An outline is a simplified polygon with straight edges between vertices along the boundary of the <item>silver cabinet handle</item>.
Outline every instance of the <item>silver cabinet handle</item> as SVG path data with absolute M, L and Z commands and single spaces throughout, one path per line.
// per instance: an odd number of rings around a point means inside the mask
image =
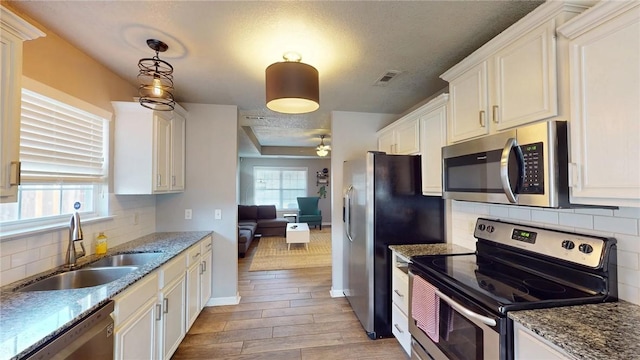
M 394 324 L 394 327 L 397 329 L 399 333 L 403 334 L 404 332 L 399 326 L 398 324 Z
M 157 174 L 157 186 L 161 186 L 161 174 Z
M 193 258 L 194 259 L 198 258 L 199 256 L 200 258 L 200 253 L 198 253 L 194 255 Z
M 160 304 L 156 304 L 156 320 L 159 321 L 161 320 L 162 316 L 162 305 Z
M 497 124 L 499 123 L 499 107 L 498 105 L 494 105 L 492 109 L 493 111 L 493 122 Z
M 207 262 L 205 261 L 202 262 L 203 268 L 202 272 L 204 272 L 202 273 L 206 272 L 207 266 Z
M 504 192 L 508 199 L 510 203 L 517 203 L 517 197 L 512 190 L 509 178 L 509 170 L 509 156 L 512 149 L 516 150 L 517 156 L 520 158 L 517 160 L 524 159 L 520 148 L 515 138 L 509 138 L 503 149 L 501 157 L 500 166 L 500 176 Z M 523 167 L 523 163 L 518 165 Z
M 462 305 L 456 302 L 444 294 L 440 291 L 436 289 L 435 292 L 438 297 L 442 300 L 448 303 L 454 309 L 470 318 L 474 318 L 482 322 L 487 325 L 492 326 L 496 326 L 496 320 L 479 314 L 472 311 L 466 308 Z
M 176 184 L 176 179 L 175 175 L 172 175 L 172 186 L 175 186 Z
M 396 289 L 394 291 L 399 297 L 403 297 L 405 296 Z
M 212 247 L 212 243 L 208 243 L 206 246 L 206 248 L 207 250 L 211 248 Z
M 485 112 L 484 110 L 480 110 L 479 113 L 479 123 L 481 127 L 485 127 L 486 124 L 485 119 Z
M 163 311 L 165 314 L 168 313 L 168 301 L 169 299 L 164 297 L 163 302 L 164 311 Z

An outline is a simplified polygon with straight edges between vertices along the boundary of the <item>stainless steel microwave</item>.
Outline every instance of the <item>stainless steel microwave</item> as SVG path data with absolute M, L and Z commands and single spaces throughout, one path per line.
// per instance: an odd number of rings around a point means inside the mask
M 443 170 L 443 197 L 447 199 L 556 208 L 569 206 L 567 122 L 561 121 L 547 121 L 525 126 L 442 148 Z

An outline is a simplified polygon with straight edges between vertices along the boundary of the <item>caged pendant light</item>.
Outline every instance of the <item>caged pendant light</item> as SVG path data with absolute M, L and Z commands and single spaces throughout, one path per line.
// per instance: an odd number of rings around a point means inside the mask
M 153 39 L 147 39 L 147 45 L 157 53 L 153 58 L 144 58 L 139 60 L 138 66 L 140 71 L 137 77 L 139 82 L 139 101 L 142 106 L 155 110 L 164 111 L 170 111 L 174 109 L 175 105 L 175 101 L 173 95 L 173 67 L 167 62 L 158 57 L 159 52 L 164 52 L 168 49 L 168 45 L 159 40 Z
M 296 53 L 286 53 L 283 57 L 285 61 L 272 64 L 266 68 L 265 74 L 266 80 L 266 105 L 270 110 L 282 113 L 291 114 L 299 114 L 312 112 L 319 108 L 319 77 L 317 69 L 310 65 L 301 62 L 301 56 Z

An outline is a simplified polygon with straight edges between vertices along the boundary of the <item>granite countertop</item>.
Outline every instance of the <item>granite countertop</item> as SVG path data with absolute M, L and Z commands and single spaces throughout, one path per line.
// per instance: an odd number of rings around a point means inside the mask
M 160 252 L 161 256 L 116 281 L 104 285 L 70 290 L 15 292 L 14 290 L 56 273 L 62 272 L 61 268 L 54 269 L 2 287 L 0 291 L 0 359 L 18 359 L 57 335 L 82 318 L 106 303 L 114 296 L 207 236 L 212 232 L 186 232 L 154 233 L 112 248 L 105 256 L 85 256 L 78 262 L 79 268 L 102 257 L 115 254 L 141 252 Z
M 389 248 L 405 258 L 410 259 L 411 257 L 423 255 L 433 255 L 456 254 L 468 254 L 473 253 L 476 251 L 458 245 L 446 243 L 441 243 L 437 244 L 424 244 L 402 245 L 390 245 Z
M 508 313 L 510 318 L 562 349 L 568 354 L 578 359 L 591 360 L 640 359 L 640 306 L 624 301 L 552 308 L 546 309 L 514 311 Z

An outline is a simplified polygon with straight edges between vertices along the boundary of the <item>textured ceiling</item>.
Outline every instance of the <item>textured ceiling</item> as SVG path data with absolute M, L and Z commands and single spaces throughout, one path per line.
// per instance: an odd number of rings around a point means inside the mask
M 169 44 L 169 50 L 160 57 L 174 65 L 175 95 L 178 102 L 188 102 L 237 105 L 240 111 L 239 124 L 243 130 L 239 136 L 240 156 L 256 156 L 261 153 L 271 153 L 282 147 L 316 147 L 322 134 L 330 134 L 330 111 L 349 111 L 399 114 L 447 86 L 439 75 L 539 5 L 540 1 L 497 1 L 208 1 L 11 1 L 12 5 L 46 26 L 135 85 L 138 59 L 154 55 L 146 45 L 147 38 L 157 38 Z M 302 55 L 302 61 L 316 67 L 320 74 L 320 110 L 304 115 L 281 115 L 265 108 L 264 69 L 273 62 L 280 61 L 285 51 L 296 51 Z M 387 70 L 397 70 L 401 73 L 385 87 L 373 85 Z

